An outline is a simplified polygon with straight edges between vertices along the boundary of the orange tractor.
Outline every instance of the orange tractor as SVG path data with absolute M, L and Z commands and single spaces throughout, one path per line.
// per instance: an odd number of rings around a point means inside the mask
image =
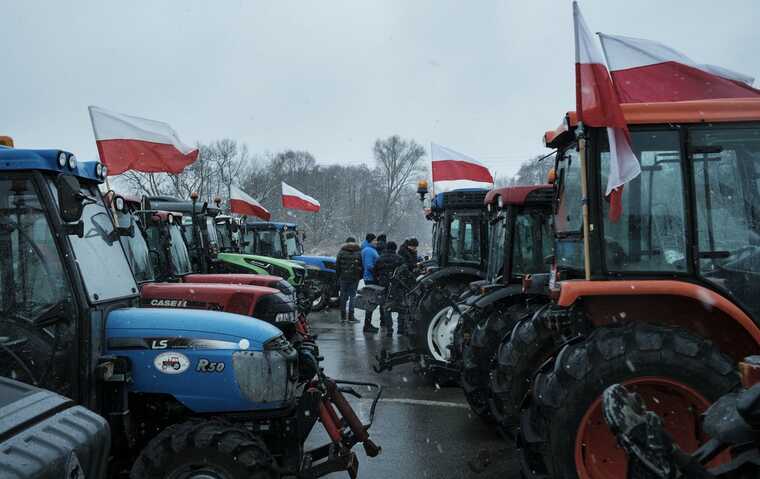
M 740 384 L 736 363 L 760 350 L 760 100 L 736 99 L 622 105 L 642 173 L 623 188 L 620 205 L 613 205 L 603 192 L 611 162 L 606 129 L 579 127 L 574 112 L 567 114 L 561 127 L 544 135 L 547 146 L 558 149 L 555 167 L 555 267 L 550 289 L 554 304 L 533 318 L 545 333 L 534 337 L 533 351 L 550 351 L 531 383 L 532 392 L 524 399 L 519 432 L 524 473 L 530 477 L 599 479 L 625 476 L 627 458 L 602 420 L 601 393 L 613 383 L 621 383 L 640 394 L 649 408 L 661 416 L 667 430 L 685 452 L 695 451 L 705 440 L 698 417 L 715 400 Z M 581 176 L 588 184 L 588 238 L 583 238 Z M 578 144 L 585 144 L 585 169 L 580 162 Z M 584 265 L 584 241 L 588 241 L 588 262 Z M 713 462 L 727 459 L 718 455 Z

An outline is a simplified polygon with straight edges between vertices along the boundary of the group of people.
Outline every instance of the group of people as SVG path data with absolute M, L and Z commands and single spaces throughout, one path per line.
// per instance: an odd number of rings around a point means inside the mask
M 419 244 L 417 238 L 410 238 L 406 240 L 399 246 L 393 241 L 387 241 L 386 235 L 382 234 L 377 236 L 369 232 L 360 246 L 354 237 L 348 237 L 337 255 L 336 268 L 339 285 L 341 323 L 357 323 L 354 314 L 354 303 L 359 283 L 362 279 L 366 285 L 376 285 L 388 287 L 394 272 L 399 266 L 406 265 L 413 271 L 419 262 L 417 251 Z M 380 308 L 380 326 L 389 334 L 393 334 L 393 320 L 390 311 Z M 373 311 L 365 311 L 363 331 L 367 333 L 377 333 L 380 329 L 372 326 L 371 321 Z M 403 334 L 403 323 L 399 322 L 398 334 Z

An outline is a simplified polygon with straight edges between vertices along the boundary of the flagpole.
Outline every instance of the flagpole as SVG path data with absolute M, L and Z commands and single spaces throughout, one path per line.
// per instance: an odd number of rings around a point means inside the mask
M 582 211 L 584 263 L 585 279 L 591 281 L 590 250 L 589 205 L 588 196 L 587 171 L 586 148 L 586 142 L 585 133 L 582 122 L 579 122 L 576 131 L 576 137 L 578 140 L 578 144 L 580 164 L 582 204 Z

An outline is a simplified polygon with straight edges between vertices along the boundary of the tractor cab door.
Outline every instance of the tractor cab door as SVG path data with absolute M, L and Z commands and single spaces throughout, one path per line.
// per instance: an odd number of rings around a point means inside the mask
M 0 375 L 52 390 L 70 397 L 78 397 L 78 371 L 81 366 L 78 348 L 78 312 L 74 293 L 62 259 L 61 251 L 53 233 L 41 191 L 45 186 L 28 174 L 2 174 L 0 181 Z
M 446 255 L 446 266 L 467 266 L 480 268 L 483 260 L 483 253 L 481 247 L 481 228 L 482 216 L 479 211 L 475 210 L 471 211 L 464 210 L 462 211 L 455 211 L 447 214 L 447 227 L 448 235 L 445 247 Z
M 736 128 L 717 125 L 694 128 L 690 131 L 689 154 L 693 173 L 698 254 L 696 261 L 699 272 L 705 279 L 731 294 L 756 320 L 760 320 L 760 297 L 757 293 L 760 280 L 760 125 Z

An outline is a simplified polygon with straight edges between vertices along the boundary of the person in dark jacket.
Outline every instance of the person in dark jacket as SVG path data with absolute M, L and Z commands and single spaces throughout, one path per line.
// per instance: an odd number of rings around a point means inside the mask
M 408 266 L 410 271 L 414 271 L 416 268 L 419 261 L 417 250 L 419 243 L 416 238 L 412 237 L 404 241 L 399 249 L 398 255 L 404 260 L 404 263 Z
M 386 247 L 377 260 L 374 269 L 374 274 L 379 285 L 388 288 L 390 285 L 393 274 L 397 267 L 402 265 L 404 261 L 397 253 L 397 247 L 395 242 L 386 242 Z M 385 329 L 388 334 L 393 334 L 393 321 L 391 312 L 381 307 L 380 312 L 380 326 Z
M 378 239 L 373 233 L 368 233 L 365 240 L 362 244 L 361 255 L 364 269 L 363 274 L 364 285 L 378 285 L 374 275 L 374 265 L 379 256 L 377 248 Z M 377 333 L 380 329 L 373 327 L 371 323 L 374 310 L 369 311 L 365 310 L 363 331 L 366 333 Z
M 349 322 L 354 323 L 359 322 L 354 317 L 354 303 L 357 292 L 358 284 L 362 278 L 363 272 L 361 249 L 353 237 L 349 237 L 341 248 L 336 259 L 336 275 L 338 279 L 339 289 L 339 296 L 341 312 L 341 323 Z

